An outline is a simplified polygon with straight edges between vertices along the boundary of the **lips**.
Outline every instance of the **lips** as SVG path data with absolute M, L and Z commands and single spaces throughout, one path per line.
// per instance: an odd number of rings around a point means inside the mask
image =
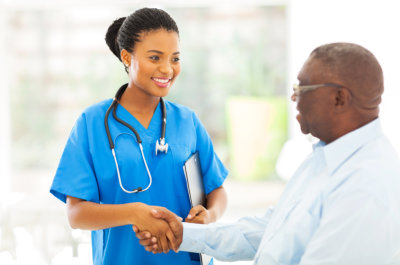
M 153 78 L 151 78 L 156 85 L 163 88 L 169 87 L 171 83 L 171 78 L 151 77 Z

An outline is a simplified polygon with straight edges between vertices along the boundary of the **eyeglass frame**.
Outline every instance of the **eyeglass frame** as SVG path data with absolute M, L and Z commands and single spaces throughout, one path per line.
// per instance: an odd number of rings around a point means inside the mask
M 314 90 L 318 88 L 326 86 L 330 87 L 343 88 L 344 86 L 338 84 L 330 83 L 324 83 L 324 84 L 306 85 L 293 84 L 293 89 L 295 96 L 299 96 L 300 94 L 305 92 Z

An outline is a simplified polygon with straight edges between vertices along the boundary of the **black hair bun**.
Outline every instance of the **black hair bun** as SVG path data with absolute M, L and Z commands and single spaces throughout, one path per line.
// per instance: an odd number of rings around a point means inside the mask
M 108 46 L 115 56 L 121 61 L 120 54 L 120 49 L 117 40 L 118 33 L 120 28 L 124 21 L 125 21 L 126 17 L 121 17 L 113 22 L 109 27 L 105 36 L 105 40 Z

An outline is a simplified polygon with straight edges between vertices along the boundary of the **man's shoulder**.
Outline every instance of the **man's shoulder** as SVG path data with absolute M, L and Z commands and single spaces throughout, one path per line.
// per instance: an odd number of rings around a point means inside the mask
M 388 198 L 388 195 L 398 197 L 400 203 L 400 193 L 398 192 L 400 189 L 400 160 L 392 144 L 388 141 L 386 137 L 382 136 L 370 142 L 354 153 L 352 157 L 347 160 L 337 174 L 343 190 L 359 191 L 363 191 L 382 199 Z

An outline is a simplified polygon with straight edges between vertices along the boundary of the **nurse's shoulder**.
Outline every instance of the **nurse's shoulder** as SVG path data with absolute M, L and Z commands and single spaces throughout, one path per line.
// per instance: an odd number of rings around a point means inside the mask
M 104 123 L 104 120 L 105 114 L 107 110 L 111 104 L 113 99 L 109 98 L 110 99 L 103 100 L 90 106 L 85 108 L 81 113 L 78 118 L 77 121 L 78 124 L 83 121 L 87 124 L 91 124 L 96 123 L 94 124 L 100 123 Z
M 84 115 L 89 118 L 94 118 L 96 117 L 104 119 L 106 111 L 110 106 L 112 102 L 113 99 L 111 98 L 107 99 L 106 99 L 94 104 L 86 108 L 82 113 Z
M 165 102 L 167 113 L 167 122 L 170 123 L 170 121 L 188 123 L 186 122 L 191 122 L 195 124 L 197 124 L 199 120 L 197 116 L 193 110 L 186 106 L 176 103 L 165 100 Z

